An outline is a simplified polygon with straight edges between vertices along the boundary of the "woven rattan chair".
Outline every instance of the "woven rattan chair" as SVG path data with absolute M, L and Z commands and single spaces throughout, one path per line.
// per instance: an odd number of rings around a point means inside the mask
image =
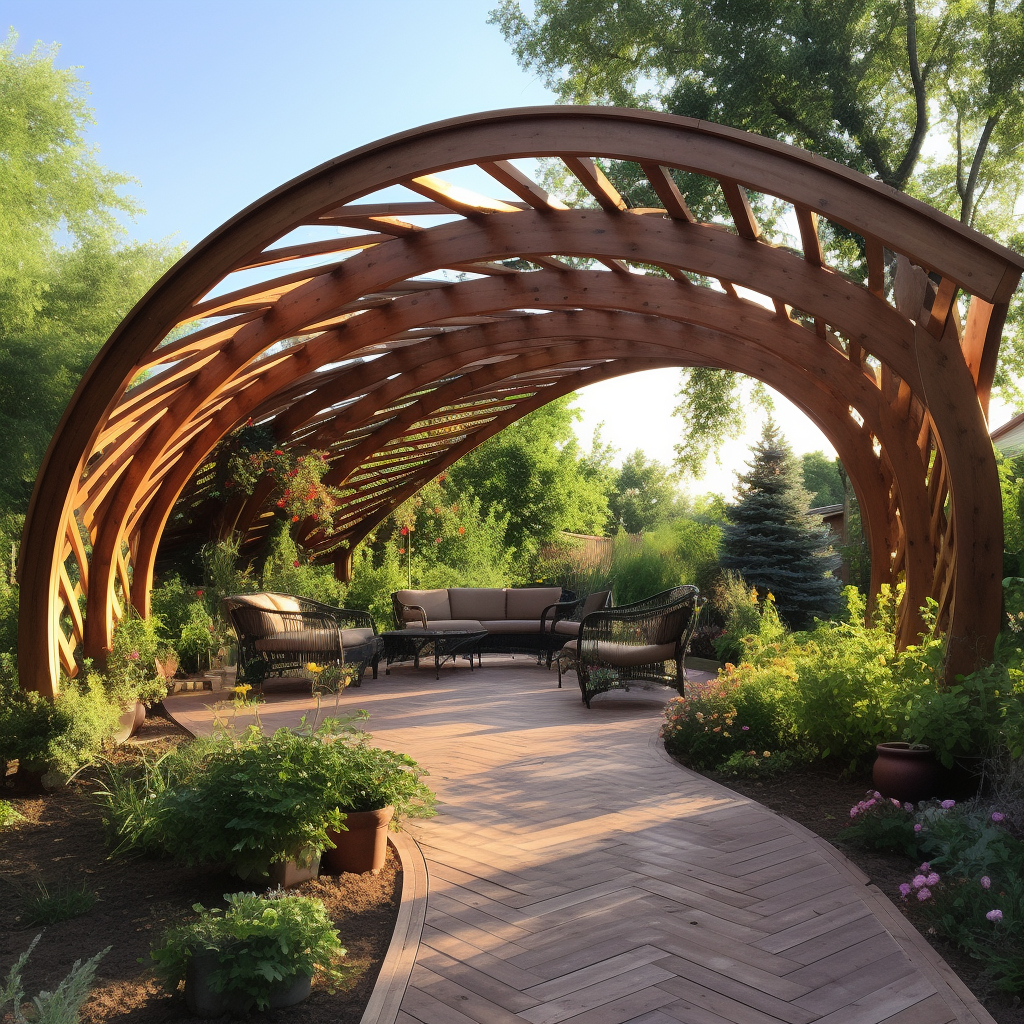
M 578 639 L 567 642 L 558 663 L 560 687 L 563 661 L 568 656 L 577 675 L 584 703 L 589 707 L 594 696 L 615 688 L 628 689 L 632 686 L 664 685 L 673 687 L 682 695 L 686 679 L 684 657 L 704 600 L 695 586 L 680 586 L 634 604 L 591 612 L 582 621 Z
M 232 596 L 224 599 L 223 605 L 238 638 L 240 677 L 258 685 L 269 675 L 304 671 L 307 664 L 313 662 L 322 665 L 343 665 L 352 669 L 354 685 L 358 685 L 366 668 L 371 665 L 375 679 L 381 647 L 373 617 L 369 612 L 335 608 L 303 598 L 280 594 L 262 593 Z

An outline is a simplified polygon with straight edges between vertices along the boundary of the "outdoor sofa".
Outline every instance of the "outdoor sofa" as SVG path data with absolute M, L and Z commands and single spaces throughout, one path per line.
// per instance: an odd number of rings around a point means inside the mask
M 608 597 L 607 591 L 584 600 L 559 587 L 532 587 L 528 588 L 458 588 L 427 590 L 398 590 L 392 596 L 396 629 L 418 628 L 442 631 L 485 631 L 487 636 L 479 642 L 479 653 L 535 653 L 539 656 L 546 655 L 550 665 L 551 654 L 575 636 L 579 627 L 578 612 L 592 599 L 595 606 L 603 606 Z
M 592 611 L 583 618 L 577 638 L 569 640 L 562 649 L 558 664 L 560 687 L 563 663 L 567 662 L 576 671 L 584 703 L 589 707 L 594 696 L 612 689 L 659 684 L 675 687 L 682 696 L 686 679 L 684 658 L 704 601 L 697 587 L 688 585 L 674 588 L 639 602 L 614 608 Z
M 308 663 L 345 666 L 351 669 L 354 684 L 358 685 L 367 667 L 371 667 L 375 679 L 382 647 L 372 615 L 364 611 L 334 608 L 308 599 L 277 593 L 259 593 L 232 596 L 224 599 L 223 606 L 238 638 L 239 650 L 239 677 L 258 684 L 269 675 L 304 671 Z

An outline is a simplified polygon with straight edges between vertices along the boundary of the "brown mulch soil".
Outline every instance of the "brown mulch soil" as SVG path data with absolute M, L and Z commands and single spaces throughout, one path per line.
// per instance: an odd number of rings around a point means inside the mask
M 43 933 L 22 976 L 27 996 L 55 986 L 78 958 L 85 959 L 107 946 L 112 947 L 98 967 L 97 982 L 82 1011 L 85 1024 L 126 1020 L 150 1024 L 193 1021 L 180 994 L 166 995 L 147 968 L 150 949 L 158 943 L 164 928 L 190 918 L 192 905 L 220 906 L 223 894 L 239 890 L 241 883 L 232 876 L 149 858 L 108 858 L 100 807 L 90 792 L 95 783 L 82 779 L 52 794 L 26 794 L 11 785 L 0 793 L 30 820 L 0 834 L 0 980 L 36 934 Z M 355 1024 L 362 1016 L 393 933 L 401 885 L 401 869 L 389 847 L 388 860 L 380 874 L 324 876 L 298 886 L 294 893 L 321 898 L 340 933 L 351 975 L 343 991 L 331 994 L 315 986 L 309 999 L 294 1008 L 260 1014 L 258 1019 L 296 1024 Z M 51 887 L 59 883 L 83 884 L 98 895 L 94 906 L 82 916 L 43 928 L 20 921 L 23 894 L 33 891 L 40 880 Z M 160 753 L 188 735 L 159 711 L 154 711 L 132 743 Z M 130 750 L 119 748 L 121 757 L 131 756 Z
M 791 769 L 776 778 L 755 781 L 708 771 L 702 774 L 796 821 L 835 845 L 851 861 L 861 868 L 870 879 L 907 917 L 972 991 L 999 1024 L 1024 1024 L 1024 1006 L 1018 996 L 1012 998 L 991 990 L 983 976 L 983 965 L 954 947 L 935 934 L 915 906 L 902 901 L 898 887 L 912 877 L 918 864 L 900 855 L 862 850 L 842 843 L 842 830 L 849 821 L 849 809 L 874 788 L 869 775 L 844 777 L 840 767 L 825 762 Z

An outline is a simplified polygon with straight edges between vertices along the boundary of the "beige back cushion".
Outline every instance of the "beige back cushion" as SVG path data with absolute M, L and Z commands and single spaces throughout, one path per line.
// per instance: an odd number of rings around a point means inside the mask
M 244 602 L 250 606 L 261 610 L 271 612 L 279 610 L 270 594 L 261 593 L 244 596 Z M 267 615 L 262 628 L 269 628 L 278 632 L 283 630 L 284 626 L 283 619 L 278 615 Z
M 270 594 L 265 596 L 269 597 L 276 609 L 285 612 L 298 612 L 302 609 L 299 602 L 296 598 L 286 595 Z
M 446 588 L 436 590 L 401 590 L 395 593 L 398 599 L 403 605 L 416 605 L 425 609 L 427 620 L 444 620 L 453 618 L 450 607 L 449 598 L 449 593 Z M 418 613 L 405 610 L 404 615 L 406 621 L 418 620 Z
M 539 619 L 545 608 L 559 601 L 561 594 L 561 587 L 509 589 L 506 592 L 506 608 L 505 617 L 511 619 Z
M 607 601 L 609 591 L 606 590 L 590 594 L 584 603 L 581 613 L 581 619 L 591 612 L 603 609 Z
M 505 591 L 499 588 L 453 588 L 448 591 L 452 619 L 496 620 L 505 618 L 506 606 Z

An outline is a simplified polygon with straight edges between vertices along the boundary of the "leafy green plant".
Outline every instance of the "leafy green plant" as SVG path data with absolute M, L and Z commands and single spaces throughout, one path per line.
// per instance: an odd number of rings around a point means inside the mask
M 158 634 L 160 623 L 153 617 L 145 619 L 132 609 L 118 623 L 114 630 L 112 644 L 106 667 L 106 685 L 110 698 L 123 705 L 139 700 L 150 706 L 166 696 L 166 684 L 157 674 L 155 662 L 161 645 Z
M 341 775 L 338 788 L 340 801 L 339 806 L 343 812 L 355 812 L 375 810 L 388 806 L 396 808 L 391 827 L 397 827 L 402 817 L 429 817 L 434 815 L 435 795 L 421 779 L 427 773 L 409 755 L 371 746 L 360 741 L 341 750 Z
M 310 898 L 273 893 L 263 897 L 248 893 L 226 894 L 227 907 L 224 911 L 193 905 L 199 920 L 170 929 L 164 936 L 163 945 L 150 953 L 158 975 L 169 992 L 175 992 L 184 980 L 190 959 L 204 952 L 216 955 L 219 967 L 210 976 L 210 986 L 214 991 L 241 1000 L 245 1008 L 267 1009 L 272 991 L 291 978 L 317 976 L 331 988 L 345 979 L 338 962 L 346 953 L 322 903 Z
M 13 827 L 20 822 L 27 820 L 9 801 L 4 800 L 0 800 L 0 830 Z
M 50 887 L 44 882 L 37 882 L 35 890 L 22 897 L 22 919 L 29 925 L 50 925 L 80 916 L 90 910 L 96 901 L 97 895 L 83 883 L 75 883 L 68 880 L 63 880 Z
M 88 995 L 99 962 L 112 947 L 108 947 L 86 961 L 76 960 L 68 974 L 63 978 L 53 992 L 43 991 L 32 998 L 33 1011 L 30 1024 L 78 1024 L 80 1009 Z M 30 1019 L 23 1014 L 24 991 L 21 976 L 27 962 L 41 936 L 37 935 L 11 968 L 3 985 L 0 989 L 0 1013 L 5 1021 L 8 1007 L 14 1024 L 29 1024 Z
M 720 773 L 734 777 L 758 779 L 763 778 L 774 778 L 807 760 L 806 754 L 800 751 L 786 750 L 773 752 L 766 750 L 759 753 L 755 750 L 735 752 L 716 768 Z

